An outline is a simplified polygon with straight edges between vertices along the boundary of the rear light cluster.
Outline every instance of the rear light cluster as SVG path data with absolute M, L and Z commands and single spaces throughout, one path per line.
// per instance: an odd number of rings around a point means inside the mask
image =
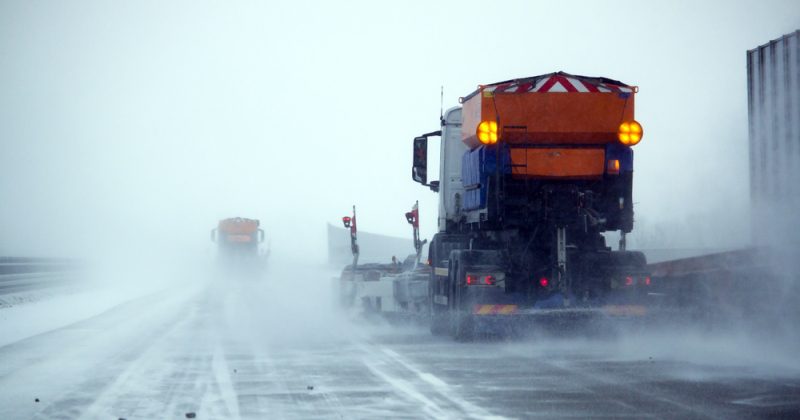
M 491 286 L 496 285 L 498 281 L 498 277 L 503 277 L 491 274 L 466 274 L 466 284 L 471 286 L 474 285 L 485 285 Z
M 623 283 L 625 287 L 635 286 L 633 285 L 650 286 L 651 284 L 651 277 L 649 276 L 637 277 L 639 276 L 626 276 Z

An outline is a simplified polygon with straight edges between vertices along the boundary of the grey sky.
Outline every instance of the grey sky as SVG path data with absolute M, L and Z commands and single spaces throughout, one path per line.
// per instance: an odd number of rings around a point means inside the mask
M 561 70 L 578 74 L 607 76 L 640 86 L 636 115 L 646 135 L 636 150 L 635 198 L 641 227 L 664 231 L 664 241 L 682 246 L 692 233 L 707 246 L 746 242 L 748 190 L 745 51 L 800 27 L 800 6 L 796 1 L 700 2 L 403 2 L 213 2 L 1 1 L 0 14 L 0 255 L 90 255 L 111 249 L 139 252 L 147 248 L 164 252 L 208 250 L 208 232 L 219 218 L 238 215 L 262 219 L 277 253 L 323 255 L 324 223 L 335 222 L 357 204 L 361 229 L 401 236 L 411 235 L 402 215 L 419 198 L 425 236 L 430 237 L 435 225 L 436 195 L 410 181 L 410 139 L 438 127 L 439 86 L 445 85 L 445 109 L 479 84 Z

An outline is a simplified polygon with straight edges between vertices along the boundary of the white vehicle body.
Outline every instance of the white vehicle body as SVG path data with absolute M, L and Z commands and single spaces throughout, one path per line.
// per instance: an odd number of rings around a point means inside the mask
M 428 279 L 425 272 L 413 270 L 400 273 L 381 272 L 377 270 L 371 270 L 365 273 L 358 273 L 354 279 L 350 276 L 345 276 L 340 280 L 341 301 L 345 307 L 364 314 L 384 314 L 418 312 L 427 310 Z
M 464 190 L 462 179 L 462 158 L 468 147 L 461 141 L 462 107 L 454 107 L 447 110 L 444 114 L 441 139 L 440 158 L 439 210 L 438 229 L 443 233 L 446 229 L 447 221 L 456 222 L 461 217 L 462 201 Z

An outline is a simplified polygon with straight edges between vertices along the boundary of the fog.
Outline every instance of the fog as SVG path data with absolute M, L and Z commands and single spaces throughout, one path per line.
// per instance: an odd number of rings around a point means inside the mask
M 761 208 L 750 200 L 746 51 L 800 28 L 800 7 L 796 0 L 738 1 L 445 1 L 378 2 L 136 1 L 0 1 L 0 256 L 61 257 L 91 262 L 52 287 L 0 295 L 0 418 L 181 418 L 196 410 L 201 418 L 391 418 L 403 414 L 413 418 L 597 417 L 759 417 L 797 412 L 800 335 L 797 199 Z M 339 277 L 345 260 L 327 265 L 327 227 L 358 206 L 358 228 L 386 243 L 384 235 L 411 238 L 404 215 L 418 199 L 423 240 L 436 232 L 437 194 L 411 181 L 411 139 L 439 127 L 439 115 L 480 84 L 559 71 L 612 78 L 639 87 L 636 118 L 646 131 L 635 151 L 634 193 L 636 224 L 628 248 L 669 251 L 737 249 L 754 243 L 774 245 L 756 272 L 701 279 L 685 289 L 702 291 L 684 307 L 647 307 L 648 317 L 631 325 L 616 319 L 573 330 L 532 322 L 521 335 L 481 335 L 467 344 L 431 335 L 425 322 L 397 324 L 364 315 L 362 304 L 344 305 Z M 272 253 L 260 270 L 225 270 L 208 235 L 220 219 L 237 216 L 260 219 Z M 429 174 L 435 174 L 437 152 L 432 150 Z M 783 174 L 791 185 L 798 171 Z
M 609 76 L 640 87 L 636 112 L 647 133 L 636 151 L 635 196 L 640 235 L 672 247 L 733 247 L 749 242 L 745 51 L 800 26 L 800 9 L 794 1 L 645 4 L 638 2 L 583 3 L 503 2 L 489 7 L 479 2 L 377 4 L 372 2 L 297 2 L 274 4 L 255 2 L 43 2 L 2 1 L 0 8 L 0 255 L 98 257 L 112 255 L 206 256 L 213 251 L 207 233 L 220 218 L 235 216 L 259 218 L 272 240 L 275 257 L 301 255 L 320 260 L 324 254 L 325 226 L 358 204 L 360 229 L 404 237 L 409 233 L 401 216 L 417 198 L 421 203 L 423 238 L 434 234 L 436 195 L 410 181 L 410 138 L 437 128 L 442 85 L 445 109 L 479 84 L 560 70 L 580 74 Z

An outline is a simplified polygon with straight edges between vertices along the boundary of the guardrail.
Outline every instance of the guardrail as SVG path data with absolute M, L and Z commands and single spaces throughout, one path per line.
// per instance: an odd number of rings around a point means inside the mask
M 83 268 L 82 263 L 74 260 L 63 259 L 45 258 L 0 257 L 0 295 L 5 295 L 20 292 L 62 286 L 78 271 Z
M 694 316 L 721 319 L 730 318 L 745 319 L 752 317 L 760 317 L 769 312 L 775 312 L 775 316 L 786 309 L 781 307 L 787 296 L 800 294 L 800 284 L 787 280 L 787 270 L 774 266 L 774 250 L 763 248 L 750 248 L 656 263 L 648 265 L 652 280 L 652 291 L 660 297 L 665 306 L 682 308 Z

